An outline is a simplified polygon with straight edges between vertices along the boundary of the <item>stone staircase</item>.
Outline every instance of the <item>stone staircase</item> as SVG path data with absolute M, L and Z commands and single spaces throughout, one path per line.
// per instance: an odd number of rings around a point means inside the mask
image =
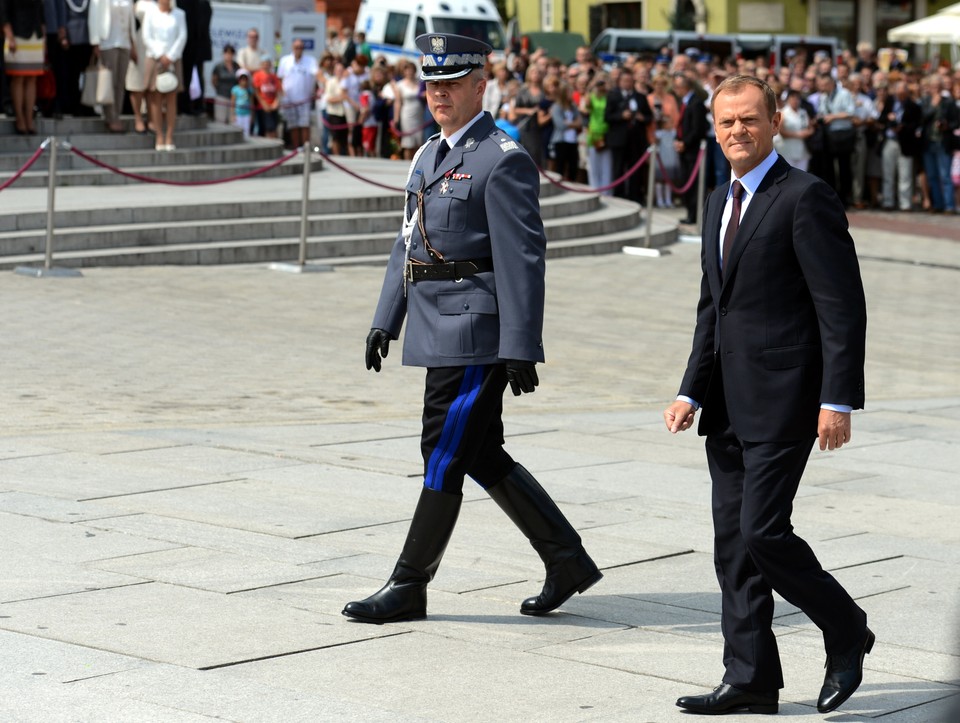
M 104 188 L 104 184 L 132 181 L 90 165 L 62 148 L 58 153 L 54 265 L 65 267 L 263 263 L 298 259 L 301 222 L 302 159 L 296 159 L 253 179 L 211 186 L 187 187 L 147 185 Z M 103 134 L 100 120 L 70 120 L 73 132 L 69 142 L 110 164 L 150 176 L 182 180 L 196 180 L 235 175 L 277 159 L 285 153 L 278 142 L 240 138 L 234 129 L 190 118 L 176 135 L 177 152 L 157 153 L 146 136 Z M 307 259 L 329 265 L 385 263 L 401 223 L 402 193 L 371 186 L 339 169 L 314 161 L 308 206 Z M 618 252 L 626 245 L 643 245 L 646 231 L 636 204 L 595 194 L 565 191 L 543 179 L 541 187 L 541 203 L 550 257 Z M 46 236 L 46 159 L 45 155 L 14 187 L 21 191 L 0 193 L 0 269 L 43 264 Z M 378 159 L 336 159 L 352 173 L 396 188 L 403 187 L 407 163 Z M 0 137 L 0 182 L 4 181 L 28 158 L 45 134 L 42 120 L 40 138 Z M 652 246 L 661 247 L 677 240 L 676 226 L 668 218 L 655 225 Z
M 0 178 L 4 180 L 24 165 L 45 138 L 54 136 L 105 163 L 132 173 L 181 182 L 231 177 L 271 163 L 286 154 L 280 141 L 260 138 L 244 139 L 241 131 L 235 127 L 211 122 L 202 117 L 178 116 L 174 142 L 178 148 L 173 152 L 157 153 L 153 134 L 134 134 L 132 118 L 124 118 L 123 122 L 131 132 L 106 134 L 103 121 L 98 118 L 37 119 L 37 135 L 16 136 L 13 119 L 0 119 Z M 96 166 L 75 154 L 60 148 L 57 160 L 57 186 L 91 186 L 130 184 L 138 181 Z M 48 156 L 43 156 L 16 182 L 19 188 L 46 187 L 49 164 Z M 292 161 L 265 172 L 265 176 L 277 176 L 301 173 L 302 166 Z

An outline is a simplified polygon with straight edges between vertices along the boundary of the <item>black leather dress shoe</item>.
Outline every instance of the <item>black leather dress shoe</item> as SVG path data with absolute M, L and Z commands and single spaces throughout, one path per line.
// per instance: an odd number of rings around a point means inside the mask
M 854 647 L 841 654 L 828 654 L 826 664 L 826 672 L 823 686 L 818 699 L 817 708 L 820 713 L 827 713 L 834 710 L 845 702 L 859 686 L 862 681 L 863 663 L 865 655 L 871 651 L 875 640 L 875 635 L 867 627 L 864 639 Z
M 776 714 L 778 710 L 778 691 L 755 692 L 742 690 L 728 684 L 723 683 L 710 694 L 680 697 L 675 705 L 693 713 L 713 715 L 719 715 L 747 710 L 752 713 L 767 714 Z

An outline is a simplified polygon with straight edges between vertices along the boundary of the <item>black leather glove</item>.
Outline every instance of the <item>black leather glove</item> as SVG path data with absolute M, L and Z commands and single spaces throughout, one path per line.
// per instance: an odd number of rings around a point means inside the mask
M 372 327 L 366 339 L 366 346 L 365 361 L 367 370 L 373 369 L 378 373 L 381 369 L 381 357 L 386 358 L 388 354 L 390 338 L 389 334 L 384 330 Z
M 538 385 L 539 381 L 534 362 L 523 360 L 505 360 L 507 378 L 514 395 L 519 396 L 523 393 L 532 393 Z

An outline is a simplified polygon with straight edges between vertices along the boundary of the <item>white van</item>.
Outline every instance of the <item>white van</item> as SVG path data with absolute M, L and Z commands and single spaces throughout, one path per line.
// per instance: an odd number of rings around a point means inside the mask
M 507 34 L 493 0 L 425 0 L 421 2 L 399 3 L 394 0 L 362 0 L 353 30 L 364 32 L 374 58 L 383 54 L 391 64 L 403 57 L 419 62 L 422 54 L 415 45 L 415 37 L 428 33 L 450 33 L 479 39 L 491 44 L 495 58 L 504 58 Z

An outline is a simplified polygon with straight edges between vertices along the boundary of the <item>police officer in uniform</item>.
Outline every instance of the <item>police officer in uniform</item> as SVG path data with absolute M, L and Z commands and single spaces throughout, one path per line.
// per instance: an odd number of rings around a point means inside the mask
M 398 338 L 405 316 L 408 320 L 403 349 L 403 364 L 426 367 L 421 449 L 424 462 L 424 485 L 401 555 L 385 587 L 366 599 L 346 604 L 342 614 L 362 622 L 385 623 L 426 617 L 426 587 L 435 575 L 458 517 L 465 474 L 480 484 L 525 535 L 546 565 L 546 579 L 541 593 L 522 602 L 521 614 L 544 615 L 597 582 L 603 575 L 581 545 L 582 540 L 537 480 L 503 449 L 502 397 L 508 382 L 514 395 L 533 392 L 539 383 L 535 364 L 544 360 L 541 338 L 544 306 L 545 236 L 539 209 L 539 172 L 525 150 L 495 126 L 493 117 L 481 109 L 486 84 L 482 69 L 491 47 L 482 41 L 452 34 L 419 35 L 417 46 L 424 53 L 421 76 L 427 83 L 427 105 L 442 131 L 422 145 L 413 161 L 406 187 L 404 224 L 393 249 L 366 348 L 366 367 L 379 372 L 391 340 Z

